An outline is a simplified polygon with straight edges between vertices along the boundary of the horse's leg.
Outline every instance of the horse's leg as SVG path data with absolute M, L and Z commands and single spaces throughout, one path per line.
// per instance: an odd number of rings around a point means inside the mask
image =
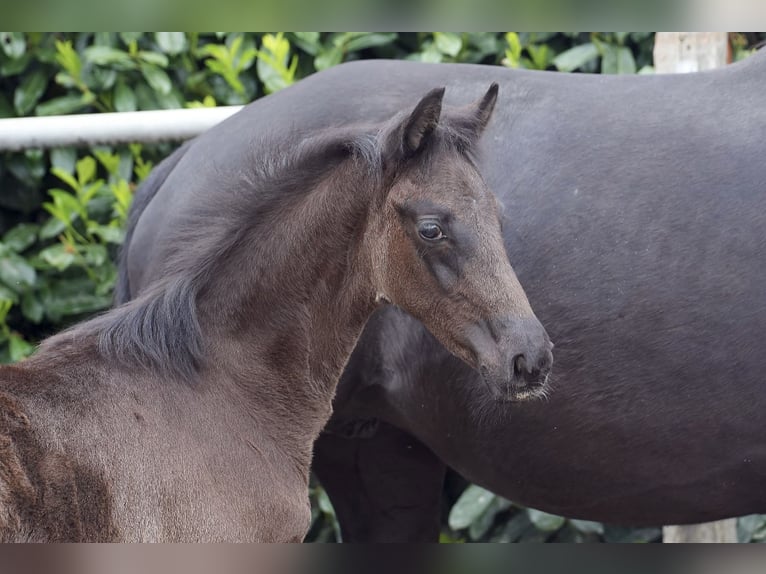
M 380 422 L 375 434 L 368 438 L 347 438 L 324 432 L 315 444 L 313 469 L 331 499 L 340 523 L 344 542 L 436 542 L 439 536 L 440 504 L 446 467 L 429 449 L 410 435 L 390 425 Z

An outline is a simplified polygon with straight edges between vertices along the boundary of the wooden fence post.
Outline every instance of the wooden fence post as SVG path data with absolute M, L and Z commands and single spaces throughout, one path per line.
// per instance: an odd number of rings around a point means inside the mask
M 663 543 L 686 543 L 690 542 L 699 543 L 737 543 L 737 522 L 735 518 L 718 521 L 694 525 L 674 526 L 663 526 Z
M 657 33 L 655 37 L 654 58 L 654 65 L 656 73 L 684 73 L 701 71 L 723 66 L 730 61 L 731 57 L 727 33 L 675 33 Z M 737 542 L 736 519 L 729 519 L 720 521 L 696 525 L 676 526 L 664 526 L 663 531 L 663 542 L 668 543 L 701 542 Z
M 723 66 L 729 62 L 731 57 L 727 33 L 722 32 L 698 33 L 671 32 L 665 33 L 658 32 L 655 37 L 654 56 L 654 65 L 656 73 L 686 73 L 707 70 Z

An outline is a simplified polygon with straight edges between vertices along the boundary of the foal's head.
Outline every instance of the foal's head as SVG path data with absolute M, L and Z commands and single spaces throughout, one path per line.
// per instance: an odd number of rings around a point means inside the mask
M 386 194 L 381 208 L 371 215 L 366 239 L 371 247 L 375 285 L 379 299 L 396 304 L 423 322 L 433 335 L 453 353 L 478 369 L 496 399 L 519 400 L 541 394 L 552 364 L 551 343 L 543 327 L 535 316 L 507 258 L 502 237 L 498 205 L 479 172 L 475 160 L 476 145 L 492 114 L 499 89 L 494 83 L 483 98 L 471 106 L 442 114 L 443 89 L 436 89 L 427 94 L 411 112 L 393 121 L 383 136 L 383 166 Z

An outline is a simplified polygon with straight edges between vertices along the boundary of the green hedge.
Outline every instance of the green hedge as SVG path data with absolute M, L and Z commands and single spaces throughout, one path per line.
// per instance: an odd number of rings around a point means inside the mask
M 106 112 L 242 104 L 280 89 L 309 74 L 344 61 L 367 58 L 397 58 L 436 62 L 467 62 L 551 70 L 611 73 L 651 73 L 653 34 L 642 33 L 303 33 L 0 33 L 0 117 Z M 32 353 L 36 341 L 110 305 L 115 276 L 114 261 L 133 190 L 174 146 L 126 146 L 0 154 L 0 362 L 14 362 Z M 574 521 L 520 508 L 474 486 L 461 492 L 444 492 L 452 509 L 444 525 L 444 540 L 650 540 L 659 537 L 658 529 L 611 529 L 600 524 Z M 312 489 L 315 518 L 311 539 L 334 540 L 338 531 L 332 508 L 320 487 Z M 751 518 L 742 537 L 764 538 L 764 522 Z M 737 48 L 742 53 L 759 37 L 739 35 Z

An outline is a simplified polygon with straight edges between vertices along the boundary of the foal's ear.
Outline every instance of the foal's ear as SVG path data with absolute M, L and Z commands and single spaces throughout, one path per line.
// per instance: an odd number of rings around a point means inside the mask
M 445 87 L 430 90 L 419 102 L 409 116 L 391 131 L 386 147 L 389 158 L 396 160 L 405 159 L 414 155 L 425 147 L 430 137 L 436 128 L 440 118 Z
M 499 87 L 497 83 L 492 83 L 486 93 L 479 101 L 475 102 L 462 110 L 462 114 L 457 121 L 464 133 L 470 140 L 475 142 L 480 138 L 488 123 L 492 115 L 497 99 Z
M 403 148 L 406 154 L 410 155 L 415 153 L 422 149 L 438 124 L 441 112 L 442 102 L 445 91 L 444 87 L 433 89 L 422 98 L 408 118 L 404 125 L 403 138 Z

